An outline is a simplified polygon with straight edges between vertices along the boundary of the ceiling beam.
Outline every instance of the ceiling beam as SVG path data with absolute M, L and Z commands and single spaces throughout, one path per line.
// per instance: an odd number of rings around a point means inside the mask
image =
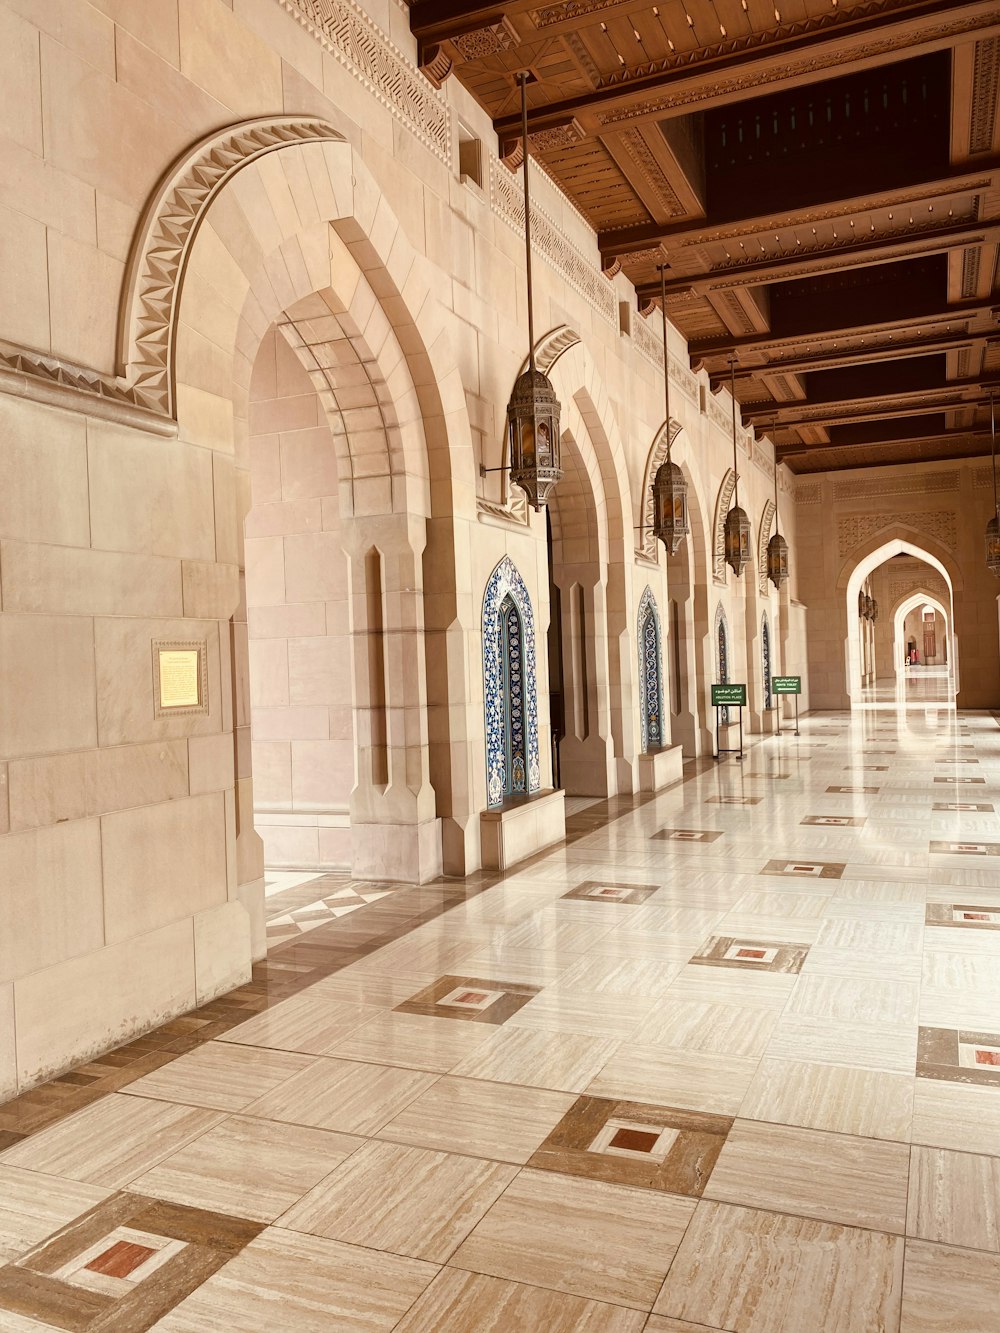
M 988 444 L 990 436 L 988 431 L 976 430 L 944 432 L 933 435 L 917 435 L 895 439 L 874 439 L 852 442 L 835 442 L 780 444 L 774 445 L 779 461 L 798 456 L 809 455 L 841 449 L 855 451 L 885 447 L 914 446 L 939 446 L 945 448 L 971 443 Z
M 849 240 L 805 251 L 798 249 L 781 256 L 766 256 L 712 269 L 703 275 L 695 274 L 666 281 L 666 294 L 685 293 L 703 295 L 720 287 L 731 288 L 807 277 L 818 271 L 831 271 L 831 259 L 841 260 L 834 268 L 874 266 L 994 241 L 1000 236 L 1000 218 L 974 224 L 957 224 L 870 239 Z M 637 299 L 643 303 L 659 295 L 660 283 L 649 283 L 636 286 Z
M 725 356 L 745 350 L 763 352 L 785 347 L 797 352 L 804 343 L 828 341 L 848 337 L 900 330 L 911 335 L 914 328 L 920 329 L 921 325 L 940 321 L 992 316 L 995 325 L 1000 317 L 1000 306 L 997 302 L 968 301 L 951 304 L 943 303 L 926 307 L 923 313 L 896 319 L 888 318 L 877 325 L 860 325 L 849 321 L 849 312 L 844 312 L 844 323 L 834 328 L 803 330 L 785 335 L 770 333 L 757 333 L 746 335 L 732 335 L 690 342 L 688 350 L 692 363 L 696 364 L 708 358 Z
M 848 399 L 819 403 L 808 399 L 741 408 L 744 425 L 753 425 L 761 432 L 799 429 L 928 415 L 963 408 L 975 407 L 989 400 L 988 389 L 1000 387 L 1000 381 L 985 381 L 978 378 L 973 380 L 951 381 L 939 388 L 896 392 L 883 396 L 861 395 Z
M 888 344 L 866 344 L 846 350 L 795 356 L 767 362 L 737 371 L 736 378 L 737 387 L 771 375 L 802 374 L 915 357 L 933 355 L 980 346 L 998 340 L 985 333 L 972 334 L 962 333 L 929 338 L 901 338 Z M 713 391 L 730 383 L 728 369 L 709 370 Z
M 464 3 L 460 0 L 410 0 L 410 28 L 413 35 L 422 41 L 443 41 L 454 35 L 458 35 L 497 22 L 518 8 L 525 9 L 527 5 L 488 3 Z
M 567 114 L 587 117 L 593 128 L 644 119 L 657 119 L 758 96 L 763 88 L 770 94 L 785 86 L 824 81 L 855 70 L 937 49 L 948 49 L 960 40 L 980 39 L 1000 33 L 1000 8 L 994 0 L 913 0 L 890 4 L 888 0 L 875 0 L 860 12 L 829 9 L 821 17 L 778 25 L 771 34 L 727 39 L 694 52 L 678 53 L 607 78 L 597 90 L 546 104 L 529 113 L 529 123 L 539 115 Z M 497 132 L 504 136 L 517 129 L 520 117 L 508 114 L 493 121 Z
M 975 194 L 993 188 L 1000 169 L 1000 162 L 989 157 L 972 169 L 968 163 L 948 174 L 918 180 L 907 186 L 877 193 L 868 192 L 766 214 L 751 214 L 733 219 L 719 221 L 700 219 L 667 226 L 651 223 L 598 233 L 598 244 L 603 257 L 616 257 L 662 244 L 669 251 L 682 247 L 700 247 L 739 238 L 814 226 L 818 221 L 829 222 L 896 208 L 905 208 L 950 196 Z

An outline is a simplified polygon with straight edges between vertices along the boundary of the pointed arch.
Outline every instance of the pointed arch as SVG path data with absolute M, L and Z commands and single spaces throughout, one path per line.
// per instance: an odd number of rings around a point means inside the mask
M 534 617 L 525 582 L 510 557 L 505 555 L 492 571 L 484 593 L 482 616 L 483 668 L 486 738 L 487 804 L 499 807 L 508 796 L 536 792 L 540 786 Z
M 768 499 L 765 503 L 759 527 L 758 538 L 758 587 L 761 594 L 767 594 L 768 570 L 768 546 L 776 511 L 776 507 L 772 499 Z
M 641 748 L 643 753 L 660 748 L 665 744 L 662 673 L 662 631 L 657 603 L 651 588 L 647 585 L 640 600 L 637 621 L 638 631 L 637 638 L 639 659 Z
M 730 468 L 724 477 L 717 496 L 713 536 L 713 557 L 712 572 L 714 581 L 721 586 L 726 586 L 725 537 L 726 516 L 730 508 L 737 478 L 735 472 Z

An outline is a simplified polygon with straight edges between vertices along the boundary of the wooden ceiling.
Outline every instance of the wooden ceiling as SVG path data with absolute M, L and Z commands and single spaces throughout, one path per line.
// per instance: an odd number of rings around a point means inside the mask
M 996 294 L 1000 212 L 1000 0 L 614 0 L 522 0 L 492 5 L 439 0 L 410 0 L 410 19 L 425 73 L 435 81 L 457 76 L 493 118 L 502 157 L 513 167 L 520 161 L 519 69 L 529 70 L 529 135 L 533 154 L 596 229 L 607 274 L 623 271 L 634 282 L 644 314 L 659 306 L 659 264 L 666 264 L 667 314 L 689 339 L 693 365 L 705 365 L 716 385 L 727 381 L 732 354 L 743 418 L 774 439 L 780 456 L 797 472 L 967 456 L 989 451 L 989 386 L 1000 385 L 1000 296 Z

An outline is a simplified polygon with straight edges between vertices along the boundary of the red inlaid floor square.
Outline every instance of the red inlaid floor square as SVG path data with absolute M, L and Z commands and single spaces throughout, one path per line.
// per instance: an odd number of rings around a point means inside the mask
M 156 1253 L 154 1249 L 131 1242 L 119 1241 L 84 1266 L 89 1270 L 109 1276 L 124 1279 Z

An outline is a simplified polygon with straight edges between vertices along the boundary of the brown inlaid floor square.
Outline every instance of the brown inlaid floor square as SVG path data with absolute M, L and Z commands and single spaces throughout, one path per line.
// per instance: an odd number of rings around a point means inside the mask
M 863 827 L 867 821 L 865 817 L 838 815 L 810 815 L 805 817 L 799 822 L 803 825 L 835 827 Z
M 704 830 L 665 828 L 652 835 L 652 839 L 682 842 L 707 843 L 712 843 L 723 836 L 723 832 L 714 830 Z
M 528 1161 L 529 1167 L 612 1183 L 701 1197 L 733 1122 L 732 1118 L 644 1103 L 613 1100 L 583 1095 L 572 1106 Z
M 744 805 L 756 805 L 762 802 L 763 798 L 758 796 L 750 797 L 724 796 L 708 797 L 706 803 L 713 804 Z
M 0 1328 L 5 1311 L 76 1333 L 92 1329 L 117 1333 L 138 1333 L 151 1327 L 239 1252 L 265 1228 L 261 1223 L 123 1192 L 115 1194 L 13 1262 L 0 1269 Z
M 933 804 L 932 811 L 962 812 L 995 813 L 994 804 L 958 801 L 950 802 L 937 802 Z
M 985 785 L 986 779 L 982 777 L 962 776 L 935 776 L 933 780 L 935 784 L 972 785 Z
M 929 851 L 934 854 L 966 856 L 991 857 L 1000 856 L 1000 843 L 971 840 L 966 841 L 932 840 L 929 844 Z
M 533 998 L 542 988 L 524 983 L 445 975 L 394 1008 L 396 1012 L 498 1025 L 503 1024 Z
M 659 889 L 660 885 L 617 883 L 591 880 L 581 884 L 561 896 L 563 899 L 638 905 L 644 902 Z
M 699 953 L 690 958 L 690 964 L 729 968 L 743 968 L 774 973 L 796 974 L 800 972 L 809 951 L 807 945 L 766 942 L 722 936 L 710 938 Z
M 888 772 L 890 768 L 886 765 L 870 764 L 856 764 L 844 766 L 844 771 L 853 772 Z
M 795 860 L 772 859 L 761 869 L 760 874 L 821 879 L 841 879 L 847 863 L 832 863 L 811 861 L 804 858 Z
M 826 788 L 826 793 L 839 794 L 876 794 L 880 791 L 880 787 L 867 785 L 863 786 L 847 785 L 831 785 Z
M 916 1073 L 918 1077 L 949 1082 L 990 1086 L 1000 1089 L 1000 1034 L 978 1031 L 923 1027 L 919 1028 Z
M 932 903 L 927 905 L 925 918 L 926 924 L 941 927 L 947 927 L 1000 930 L 1000 908 L 965 904 L 948 904 Z

